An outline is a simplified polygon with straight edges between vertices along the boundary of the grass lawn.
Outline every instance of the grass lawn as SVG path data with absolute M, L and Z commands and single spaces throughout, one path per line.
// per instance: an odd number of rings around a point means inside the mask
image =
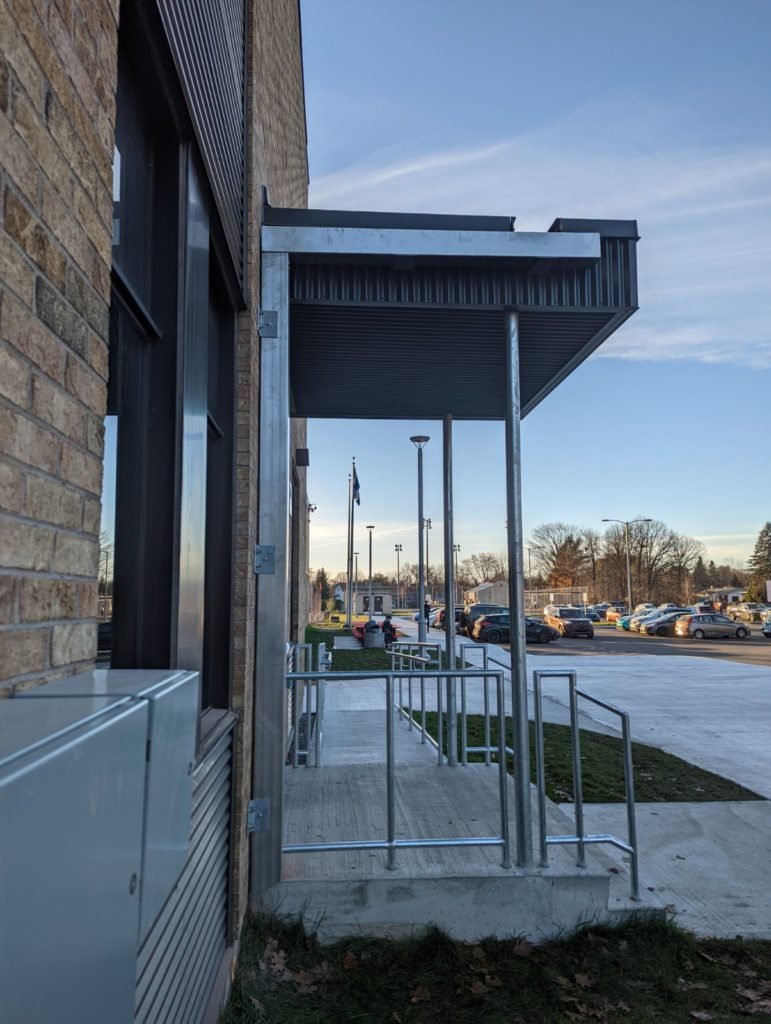
M 771 1012 L 771 942 L 732 940 L 698 940 L 668 922 L 644 920 L 611 929 L 597 927 L 536 948 L 524 939 L 484 940 L 476 944 L 455 943 L 436 929 L 410 940 L 350 939 L 322 947 L 300 927 L 254 917 L 245 927 L 232 995 L 220 1024 L 452 1024 L 622 1024 L 693 1024 L 694 1020 L 727 1024 L 768 1019 Z
M 632 743 L 636 802 L 694 802 L 765 799 L 734 782 L 697 767 L 675 756 L 645 744 Z M 581 754 L 584 800 L 588 803 L 624 802 L 623 747 L 619 738 L 581 730 Z M 572 765 L 569 726 L 544 723 L 544 736 L 547 797 L 556 802 L 571 802 L 573 798 Z M 468 746 L 480 746 L 484 743 L 483 715 L 468 715 Z M 530 750 L 531 778 L 535 780 L 535 733 L 532 721 L 530 727 Z M 427 729 L 436 739 L 436 714 L 432 712 L 427 715 Z M 494 719 L 491 723 L 492 744 L 497 744 L 497 723 Z M 482 754 L 470 754 L 469 760 L 482 761 Z M 507 734 L 511 738 L 511 718 L 506 718 Z

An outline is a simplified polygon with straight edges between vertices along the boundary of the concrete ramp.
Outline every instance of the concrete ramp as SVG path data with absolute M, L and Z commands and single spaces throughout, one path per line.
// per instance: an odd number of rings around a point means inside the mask
M 459 940 L 475 941 L 485 936 L 523 936 L 541 942 L 593 922 L 606 922 L 642 908 L 628 899 L 628 882 L 618 864 L 595 847 L 587 847 L 587 868 L 577 868 L 573 847 L 550 847 L 550 867 L 525 871 L 516 868 L 502 869 L 500 847 L 464 846 L 397 850 L 397 869 L 389 871 L 383 850 L 366 850 L 284 854 L 282 881 L 266 893 L 265 909 L 302 920 L 323 942 L 354 934 L 406 936 L 434 923 Z M 396 775 L 396 839 L 468 839 L 500 835 L 497 766 L 475 765 L 453 768 L 436 765 L 434 748 L 420 745 L 425 758 L 422 764 L 399 764 Z M 289 770 L 285 782 L 285 844 L 382 839 L 386 833 L 386 794 L 384 765 L 373 763 Z M 573 824 L 559 807 L 549 805 L 550 832 L 570 832 Z M 510 777 L 507 783 L 512 830 L 514 790 Z

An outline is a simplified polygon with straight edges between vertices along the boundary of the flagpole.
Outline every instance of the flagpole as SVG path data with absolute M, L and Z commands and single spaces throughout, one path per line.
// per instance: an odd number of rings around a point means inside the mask
M 347 571 L 346 606 L 346 626 L 350 628 L 352 619 L 352 551 L 353 545 L 352 541 L 353 529 L 353 481 L 352 474 L 349 473 L 348 480 L 348 525 L 347 548 Z

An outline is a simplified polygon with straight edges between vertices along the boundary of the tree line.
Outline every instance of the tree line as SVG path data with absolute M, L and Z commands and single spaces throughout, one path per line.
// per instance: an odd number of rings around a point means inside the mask
M 659 520 L 647 520 L 629 523 L 629 548 L 633 595 L 657 603 L 668 600 L 689 603 L 701 592 L 718 587 L 746 587 L 748 600 L 766 601 L 766 581 L 771 579 L 771 520 L 762 527 L 746 569 L 731 563 L 715 564 L 700 541 L 675 531 Z M 525 545 L 525 585 L 527 589 L 582 587 L 588 592 L 588 601 L 625 599 L 627 592 L 626 545 L 624 526 L 615 523 L 602 533 L 592 528 L 551 521 L 536 527 Z M 508 579 L 506 555 L 502 553 L 480 552 L 459 560 L 456 585 L 463 592 L 486 582 L 496 582 Z M 330 587 L 347 581 L 344 571 L 329 578 L 322 568 L 316 575 L 316 582 L 322 591 L 322 600 L 330 599 Z M 418 581 L 418 563 L 401 564 L 399 581 L 404 590 L 414 590 Z M 444 568 L 441 563 L 428 566 L 429 589 L 439 595 L 444 589 Z M 396 586 L 396 573 L 373 573 L 373 586 Z M 367 578 L 360 574 L 359 586 L 366 586 Z

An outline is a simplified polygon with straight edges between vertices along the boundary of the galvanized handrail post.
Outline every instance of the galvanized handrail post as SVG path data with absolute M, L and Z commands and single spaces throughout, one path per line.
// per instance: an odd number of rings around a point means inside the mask
M 574 798 L 574 807 L 578 851 L 577 862 L 579 867 L 586 867 L 585 845 L 584 838 L 585 834 L 583 812 L 583 794 L 577 698 L 577 681 L 575 672 L 568 672 L 571 731 L 571 739 Z
M 536 670 L 533 674 L 534 684 L 534 711 L 536 758 L 536 783 L 538 802 L 539 828 L 540 867 L 548 867 L 548 856 L 546 818 L 546 799 L 545 760 L 543 726 L 541 673 Z
M 625 712 L 621 715 L 622 723 L 622 738 L 624 746 L 624 760 L 627 814 L 628 843 L 631 848 L 630 857 L 631 889 L 631 896 L 633 900 L 639 900 L 639 871 L 634 788 L 633 771 L 633 760 L 631 734 L 629 714 Z
M 502 867 L 506 869 L 511 868 L 509 827 L 506 752 L 504 747 L 502 753 L 499 749 L 499 784 L 502 840 Z M 497 698 L 497 713 L 499 734 L 503 735 L 505 728 L 505 712 L 503 678 L 503 674 L 499 669 L 495 674 Z
M 392 703 L 393 699 L 393 674 L 389 672 L 386 676 L 386 768 L 387 830 L 387 866 L 389 870 L 394 870 L 396 866 L 395 827 L 395 757 L 393 711 Z

